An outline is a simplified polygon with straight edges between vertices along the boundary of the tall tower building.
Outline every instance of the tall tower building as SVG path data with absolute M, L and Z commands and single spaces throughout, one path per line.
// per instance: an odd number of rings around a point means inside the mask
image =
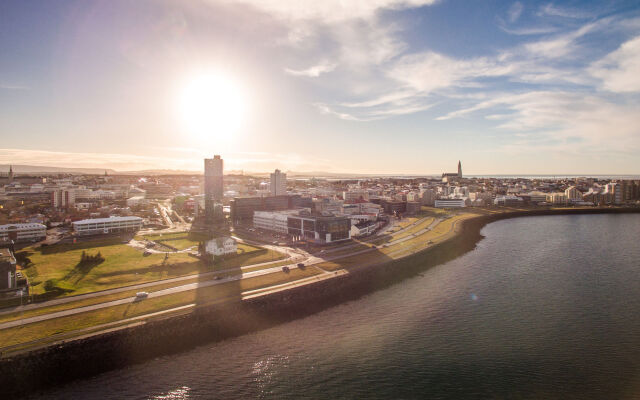
M 205 200 L 205 218 L 208 223 L 214 220 L 214 203 L 222 200 L 223 194 L 223 161 L 219 155 L 215 155 L 213 159 L 204 159 L 204 178 Z
M 9 169 L 8 176 L 8 182 L 10 185 L 13 181 L 14 176 L 12 168 L 12 166 L 11 164 Z
M 280 173 L 282 172 L 276 168 L 275 172 L 270 174 L 270 192 L 272 196 L 286 195 L 286 173 Z
M 462 171 L 461 162 L 459 159 L 458 168 L 458 178 L 462 178 Z

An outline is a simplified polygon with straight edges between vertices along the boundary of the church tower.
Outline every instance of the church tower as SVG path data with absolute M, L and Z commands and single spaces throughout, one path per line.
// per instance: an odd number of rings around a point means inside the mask
M 459 159 L 458 168 L 458 178 L 462 178 L 462 171 L 461 162 Z
M 9 169 L 8 176 L 8 182 L 10 185 L 13 181 L 13 176 L 14 178 L 12 167 L 12 165 L 11 164 Z

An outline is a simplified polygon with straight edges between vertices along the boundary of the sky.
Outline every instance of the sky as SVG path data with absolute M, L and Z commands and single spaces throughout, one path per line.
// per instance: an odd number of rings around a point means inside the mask
M 636 1 L 582 1 L 330 0 L 174 0 L 36 1 L 0 2 L 0 164 L 112 168 L 118 170 L 165 169 L 203 170 L 202 158 L 221 153 L 227 170 L 262 172 L 278 168 L 282 170 L 380 174 L 434 174 L 455 170 L 460 159 L 465 174 L 640 174 L 640 4 Z M 243 111 L 237 124 L 196 129 L 184 120 L 184 91 L 197 77 L 212 75 L 233 83 L 211 115 L 227 117 L 226 98 L 242 98 Z

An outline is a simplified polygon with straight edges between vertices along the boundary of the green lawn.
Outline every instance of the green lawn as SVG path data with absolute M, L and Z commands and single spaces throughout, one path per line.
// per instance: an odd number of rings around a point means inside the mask
M 24 249 L 18 254 L 28 258 L 32 263 L 22 266 L 31 284 L 32 294 L 40 294 L 45 292 L 47 288 L 59 291 L 60 296 L 73 295 L 183 275 L 198 272 L 205 269 L 203 264 L 197 259 L 185 253 L 173 253 L 165 260 L 165 254 L 153 254 L 144 256 L 142 251 L 122 243 L 117 237 L 97 241 L 83 242 Z M 79 265 L 83 250 L 89 255 L 101 254 L 105 261 L 88 265 Z
M 215 261 L 214 265 L 214 269 L 223 269 L 236 268 L 248 265 L 276 261 L 284 259 L 287 256 L 279 252 L 268 249 L 261 248 L 242 243 L 238 243 L 238 253 L 235 255 L 227 255 Z
M 217 260 L 213 268 L 186 253 L 170 253 L 165 261 L 165 254 L 152 254 L 144 256 L 143 251 L 121 243 L 121 238 L 107 238 L 102 240 L 33 248 L 29 247 L 19 252 L 18 258 L 28 258 L 31 263 L 20 263 L 31 284 L 31 294 L 55 294 L 55 297 L 74 295 L 169 278 L 219 269 L 234 268 L 259 263 L 276 261 L 286 257 L 282 253 L 243 244 L 238 244 L 238 254 Z M 80 264 L 82 251 L 89 255 L 101 254 L 105 261 L 84 265 Z
M 156 234 L 137 237 L 137 239 L 148 239 L 162 244 L 166 244 L 179 250 L 183 250 L 197 245 L 201 242 L 205 242 L 209 239 L 207 235 L 197 233 L 183 232 L 177 232 L 179 233 Z
M 314 269 L 299 270 L 295 269 L 287 273 L 282 272 L 225 283 L 217 285 L 141 301 L 49 320 L 29 324 L 8 329 L 0 330 L 0 343 L 4 346 L 10 346 L 31 341 L 43 339 L 55 340 L 52 335 L 62 334 L 99 325 L 158 311 L 193 303 L 200 305 L 240 298 L 242 292 L 279 284 L 320 274 Z

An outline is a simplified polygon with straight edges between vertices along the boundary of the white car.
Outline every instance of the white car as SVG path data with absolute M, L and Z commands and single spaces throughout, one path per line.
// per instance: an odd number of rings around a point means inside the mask
M 139 299 L 145 298 L 147 297 L 149 293 L 144 291 L 142 292 L 137 292 L 136 294 L 136 298 L 141 298 Z

